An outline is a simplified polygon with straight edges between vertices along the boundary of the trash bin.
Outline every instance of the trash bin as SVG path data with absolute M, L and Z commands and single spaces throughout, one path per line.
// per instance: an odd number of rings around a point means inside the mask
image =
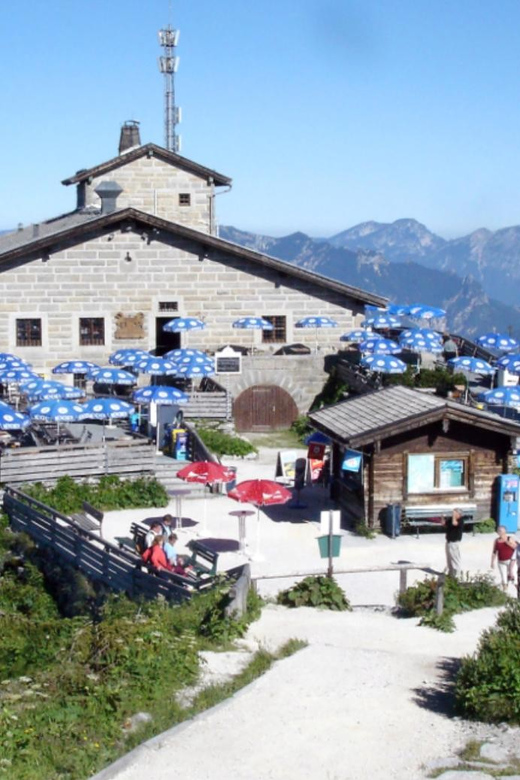
M 321 558 L 328 558 L 330 554 L 330 547 L 329 540 L 332 539 L 332 557 L 339 557 L 341 549 L 341 535 L 337 534 L 333 534 L 332 536 L 324 535 L 318 537 L 318 541 Z
M 396 538 L 400 535 L 401 515 L 401 504 L 390 504 L 386 506 L 385 515 L 385 533 L 392 538 Z
M 230 493 L 228 492 L 236 487 L 236 480 L 237 468 L 235 467 L 229 467 L 228 470 L 233 473 L 233 478 L 229 481 L 226 484 L 226 493 Z

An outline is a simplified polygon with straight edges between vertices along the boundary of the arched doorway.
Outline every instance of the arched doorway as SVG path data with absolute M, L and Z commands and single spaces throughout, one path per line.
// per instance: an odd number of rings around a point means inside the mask
M 298 416 L 298 409 L 292 397 L 284 390 L 278 386 L 270 385 L 251 386 L 243 392 L 234 400 L 233 412 L 236 430 L 241 432 L 250 431 L 258 432 L 284 429 L 289 428 Z

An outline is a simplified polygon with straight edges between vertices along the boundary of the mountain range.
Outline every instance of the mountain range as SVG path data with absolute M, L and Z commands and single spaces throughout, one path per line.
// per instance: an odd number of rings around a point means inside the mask
M 365 222 L 343 231 L 327 239 L 314 239 L 301 232 L 278 238 L 246 232 L 230 226 L 221 227 L 219 233 L 221 238 L 255 249 L 340 281 L 382 294 L 399 303 L 419 302 L 439 306 L 447 310 L 447 324 L 450 331 L 470 336 L 493 330 L 520 335 L 520 309 L 515 305 L 520 299 L 520 227 L 507 228 L 493 232 L 482 228 L 460 239 L 445 240 L 414 219 L 401 219 L 391 223 Z

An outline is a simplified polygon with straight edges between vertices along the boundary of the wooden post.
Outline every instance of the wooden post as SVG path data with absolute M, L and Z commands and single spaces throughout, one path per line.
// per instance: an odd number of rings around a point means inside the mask
M 399 573 L 399 593 L 402 594 L 406 591 L 407 587 L 407 569 L 401 569 Z
M 329 551 L 328 549 L 329 554 L 327 574 L 329 578 L 333 578 L 333 551 L 332 547 L 333 541 L 333 510 L 329 510 L 329 532 L 328 539 Z
M 438 576 L 436 593 L 435 602 L 435 610 L 437 615 L 439 616 L 443 614 L 444 602 L 444 595 L 445 577 L 444 573 Z

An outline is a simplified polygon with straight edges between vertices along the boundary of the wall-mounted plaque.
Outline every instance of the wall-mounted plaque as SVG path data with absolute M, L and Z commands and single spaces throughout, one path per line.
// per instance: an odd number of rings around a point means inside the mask
M 116 328 L 114 336 L 115 339 L 141 339 L 145 337 L 144 328 L 144 314 L 140 313 L 133 315 L 126 315 L 120 312 L 115 315 L 115 320 Z
M 241 353 L 234 350 L 230 347 L 227 347 L 222 350 L 215 353 L 215 368 L 216 374 L 241 374 L 241 361 L 242 357 Z

